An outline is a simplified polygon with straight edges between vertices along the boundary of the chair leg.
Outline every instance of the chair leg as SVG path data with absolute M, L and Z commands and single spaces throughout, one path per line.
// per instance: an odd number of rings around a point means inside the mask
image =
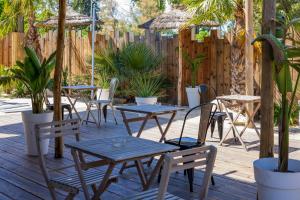
M 51 196 L 53 200 L 56 200 L 56 198 L 57 200 L 55 191 L 54 187 L 53 187 L 49 185 L 48 184 L 49 191 Z
M 107 121 L 107 105 L 104 105 L 102 110 L 103 112 L 103 114 L 104 118 L 106 124 Z
M 220 140 L 221 142 L 223 135 L 223 126 L 225 118 L 223 117 L 219 117 L 217 121 L 218 127 L 218 132 Z
M 114 108 L 112 104 L 109 106 L 111 106 L 112 112 L 116 125 L 118 124 L 117 121 L 115 114 Z
M 190 168 L 192 169 L 188 169 L 187 172 L 189 183 L 190 188 L 190 192 L 193 192 L 193 187 L 194 173 L 194 168 Z
M 215 185 L 215 183 L 214 178 L 215 177 L 211 176 L 211 182 L 214 187 Z
M 98 104 L 98 116 L 99 126 L 100 128 L 102 118 L 101 109 L 101 104 Z
M 69 118 L 72 119 L 72 111 L 71 107 L 68 107 Z
M 65 199 L 66 200 L 73 200 L 74 198 L 77 194 L 77 193 L 70 192 Z
M 210 129 L 211 127 L 211 137 L 212 139 L 213 135 L 215 127 L 215 122 L 216 120 L 212 118 L 211 124 Z

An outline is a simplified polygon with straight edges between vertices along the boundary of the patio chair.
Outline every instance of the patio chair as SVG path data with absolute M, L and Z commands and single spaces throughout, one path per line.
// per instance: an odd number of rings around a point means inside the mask
M 218 129 L 218 133 L 220 141 L 221 141 L 223 136 L 223 132 L 224 122 L 227 117 L 227 116 L 226 112 L 222 112 L 221 109 L 221 105 L 219 101 L 217 100 L 216 99 L 217 94 L 215 89 L 213 87 L 209 87 L 209 86 L 205 84 L 202 84 L 199 86 L 200 102 L 207 103 L 211 101 L 211 99 L 213 99 L 213 102 L 216 102 L 218 106 L 218 110 L 220 111 L 216 111 L 212 119 L 211 124 L 211 137 L 213 137 L 214 129 L 215 131 L 215 125 L 217 121 Z M 229 113 L 229 114 L 232 120 L 233 118 L 233 113 Z M 210 98 L 209 99 L 209 95 L 213 96 L 213 98 Z M 233 129 L 233 133 L 235 136 L 235 133 Z
M 91 186 L 94 192 L 96 188 L 96 183 L 100 183 L 104 176 L 105 176 L 105 172 L 101 172 L 100 170 L 86 169 L 82 175 L 85 181 L 79 178 L 79 174 L 76 172 L 68 175 L 64 175 L 57 177 L 53 177 L 48 174 L 51 172 L 59 173 L 67 169 L 73 168 L 75 165 L 68 166 L 61 168 L 48 170 L 46 164 L 44 156 L 41 152 L 41 148 L 40 144 L 41 140 L 54 139 L 58 137 L 62 137 L 72 135 L 76 137 L 76 141 L 79 141 L 79 137 L 80 133 L 79 129 L 80 125 L 80 119 L 72 119 L 58 122 L 54 122 L 39 124 L 35 126 L 36 139 L 37 143 L 38 158 L 41 171 L 50 192 L 52 199 L 57 199 L 55 189 L 62 190 L 68 193 L 66 199 L 73 199 L 78 193 L 80 188 L 83 188 L 84 195 L 86 199 L 90 199 L 88 191 L 86 186 Z M 111 176 L 107 185 L 108 186 L 111 182 L 115 182 L 117 178 L 116 176 Z M 82 153 L 80 156 L 81 160 L 85 163 Z
M 208 192 L 210 179 L 211 179 L 217 151 L 216 147 L 212 146 L 202 146 L 204 147 L 199 147 L 181 151 L 166 154 L 165 156 L 163 168 L 162 178 L 160 183 L 159 188 L 149 190 L 127 198 L 125 199 L 130 200 L 140 200 L 151 199 L 162 200 L 166 199 L 173 200 L 180 200 L 183 198 L 178 197 L 167 192 L 168 183 L 170 178 L 170 174 L 179 170 L 183 170 L 201 166 L 206 166 L 200 192 L 199 199 L 202 200 L 206 198 Z
M 72 109 L 70 104 L 62 103 L 61 104 L 61 110 L 62 120 L 64 120 L 64 113 L 66 109 L 68 113 L 68 118 L 72 119 Z M 54 109 L 54 104 L 52 103 L 50 103 L 48 96 L 47 91 L 45 91 L 44 97 L 47 110 L 49 110 L 53 111 Z
M 98 126 L 100 126 L 101 122 L 101 112 L 102 110 L 104 117 L 106 123 L 107 117 L 107 106 L 110 106 L 112 110 L 112 113 L 116 124 L 117 126 L 117 121 L 115 115 L 113 104 L 114 96 L 119 83 L 119 80 L 116 78 L 112 78 L 110 83 L 109 94 L 109 98 L 106 100 L 102 100 L 100 99 L 101 93 L 100 94 L 97 98 L 97 100 L 94 100 L 90 101 L 91 106 L 92 105 L 96 105 L 98 112 Z M 89 119 L 89 114 L 88 117 Z
M 184 150 L 189 149 L 196 147 L 200 147 L 205 145 L 206 137 L 208 128 L 210 125 L 217 108 L 216 104 L 210 103 L 205 103 L 207 104 L 202 104 L 191 109 L 186 113 L 181 131 L 180 137 L 178 138 L 173 139 L 169 140 L 166 140 L 165 143 L 178 146 L 180 147 L 180 150 Z M 185 128 L 186 122 L 188 118 L 193 111 L 198 111 L 200 118 L 199 126 L 198 131 L 198 137 L 196 138 L 187 137 L 183 137 L 183 133 Z M 187 172 L 190 185 L 190 191 L 193 192 L 193 174 L 194 169 L 192 168 L 188 170 L 185 171 Z M 212 176 L 212 183 L 214 186 L 214 181 Z

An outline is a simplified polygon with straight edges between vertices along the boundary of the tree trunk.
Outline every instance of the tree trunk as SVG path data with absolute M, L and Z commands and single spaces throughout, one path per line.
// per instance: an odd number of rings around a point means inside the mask
M 273 91 L 274 93 L 274 84 L 272 74 L 273 76 L 272 69 L 272 56 L 271 58 L 272 47 L 266 42 L 264 42 L 262 48 L 262 66 L 261 99 L 261 127 L 260 150 L 260 158 L 267 157 L 273 157 L 274 155 L 273 151 L 274 145 L 274 104 L 273 100 L 274 96 Z M 276 0 L 264 0 L 263 5 L 263 12 L 262 33 L 267 34 L 271 33 L 275 34 L 275 21 L 274 21 L 276 14 Z
M 30 6 L 33 8 L 29 9 L 32 11 L 29 13 L 28 22 L 29 28 L 27 34 L 26 33 L 25 44 L 26 46 L 35 49 L 35 50 L 37 54 L 40 59 L 41 60 L 42 60 L 42 56 L 41 49 L 39 41 L 39 35 L 37 29 L 35 25 L 36 18 L 35 16 L 35 12 L 32 5 Z
M 232 73 L 231 80 L 231 94 L 245 94 L 245 60 L 244 35 L 243 33 L 245 29 L 245 21 L 244 8 L 243 1 L 239 0 L 237 2 L 237 7 L 234 14 L 236 23 L 234 30 L 234 34 L 233 35 L 231 57 L 232 62 L 231 75 Z
M 66 0 L 59 0 L 59 10 L 58 29 L 57 42 L 56 63 L 54 75 L 54 87 L 53 91 L 54 95 L 54 121 L 61 121 L 61 81 L 63 64 L 64 42 L 65 37 L 64 36 L 65 29 L 66 7 Z M 55 143 L 55 157 L 60 159 L 63 155 L 63 139 L 61 136 L 60 138 L 56 138 Z

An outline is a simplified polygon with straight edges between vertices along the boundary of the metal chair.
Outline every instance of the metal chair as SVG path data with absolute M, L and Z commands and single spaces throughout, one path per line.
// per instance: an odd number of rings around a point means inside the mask
M 65 175 L 57 177 L 53 177 L 48 174 L 51 172 L 59 173 L 68 168 L 74 167 L 74 165 L 56 169 L 48 170 L 46 164 L 44 156 L 41 152 L 41 148 L 40 143 L 43 140 L 47 140 L 72 135 L 76 137 L 76 141 L 79 141 L 79 136 L 80 132 L 79 130 L 80 124 L 80 120 L 76 119 L 72 120 L 67 120 L 58 122 L 54 122 L 39 124 L 36 125 L 35 128 L 38 155 L 40 168 L 41 170 L 51 195 L 52 199 L 57 199 L 55 189 L 62 190 L 68 193 L 66 199 L 70 200 L 74 198 L 78 193 L 80 188 L 82 188 L 84 193 L 85 199 L 90 199 L 89 192 L 88 194 L 87 186 L 91 186 L 94 192 L 96 187 L 96 183 L 100 183 L 106 173 L 98 170 L 88 169 L 82 174 L 74 173 L 69 175 Z M 107 186 L 112 182 L 115 182 L 117 177 L 115 176 L 111 176 Z M 83 163 L 85 159 L 81 153 L 80 157 Z M 79 178 L 81 174 L 83 178 Z
M 205 145 L 205 142 L 208 128 L 210 125 L 217 108 L 216 104 L 211 103 L 207 103 L 195 107 L 189 110 L 185 116 L 180 136 L 181 137 L 169 140 L 166 140 L 165 143 L 178 146 L 180 147 L 180 150 L 184 150 Z M 187 119 L 193 111 L 198 111 L 199 113 L 200 119 L 198 133 L 198 137 L 196 138 L 187 137 L 183 137 L 183 134 Z M 186 171 L 187 172 L 190 184 L 190 190 L 192 193 L 193 189 L 193 177 L 194 169 L 192 168 Z M 214 181 L 212 177 L 212 183 L 214 186 Z
M 220 141 L 222 140 L 223 136 L 223 132 L 224 122 L 227 117 L 227 116 L 226 112 L 222 112 L 221 109 L 221 105 L 219 101 L 217 100 L 216 99 L 217 94 L 215 89 L 205 84 L 202 84 L 199 86 L 200 102 L 206 103 L 210 102 L 211 99 L 213 99 L 217 102 L 218 108 L 221 111 L 216 111 L 212 119 L 211 124 L 211 137 L 213 137 L 214 129 L 215 131 L 215 125 L 217 121 L 218 129 L 218 133 Z M 233 118 L 233 113 L 229 113 L 229 114 L 232 120 Z M 213 98 L 209 98 L 209 94 L 213 96 Z M 233 133 L 235 136 L 235 133 L 233 129 Z
M 70 104 L 62 103 L 61 104 L 61 110 L 62 120 L 64 120 L 64 113 L 66 109 L 68 112 L 68 118 L 72 119 L 72 109 Z M 45 98 L 46 109 L 49 110 L 53 111 L 54 109 L 54 105 L 53 103 L 51 104 L 48 98 L 47 91 L 45 91 L 44 100 Z
M 97 98 L 97 100 L 94 100 L 90 101 L 91 106 L 92 105 L 96 105 L 98 112 L 98 126 L 100 126 L 101 122 L 101 111 L 103 111 L 103 113 L 105 121 L 106 123 L 107 115 L 107 106 L 109 106 L 111 107 L 113 116 L 116 124 L 117 124 L 117 121 L 115 115 L 113 104 L 114 96 L 119 83 L 119 80 L 116 78 L 112 78 L 110 83 L 109 94 L 109 98 L 106 100 L 102 100 L 100 99 L 101 93 L 100 94 Z
M 149 199 L 166 200 L 164 199 L 173 200 L 182 200 L 182 198 L 178 197 L 167 192 L 168 183 L 170 178 L 170 173 L 176 172 L 180 170 L 184 170 L 200 166 L 206 166 L 200 192 L 199 199 L 202 200 L 206 198 L 208 193 L 209 185 L 210 180 L 212 176 L 212 173 L 216 157 L 217 149 L 213 146 L 202 146 L 204 147 L 199 147 L 181 151 L 174 152 L 172 153 L 168 153 L 165 157 L 163 168 L 162 178 L 160 183 L 159 188 L 149 190 L 130 197 L 124 199 L 131 200 L 142 200 Z

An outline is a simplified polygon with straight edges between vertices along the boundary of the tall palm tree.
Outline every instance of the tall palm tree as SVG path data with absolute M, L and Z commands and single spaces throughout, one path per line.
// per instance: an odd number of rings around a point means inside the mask
M 41 48 L 39 42 L 38 43 L 39 34 L 35 25 L 37 13 L 42 13 L 44 9 L 48 9 L 49 5 L 54 7 L 53 3 L 57 0 L 4 0 L 3 10 L 0 16 L 0 36 L 3 36 L 12 31 L 16 29 L 20 16 L 23 16 L 26 20 L 28 24 L 28 29 L 26 33 L 25 42 L 25 46 L 34 48 L 40 58 L 41 58 Z
M 200 0 L 196 1 L 192 0 L 183 0 L 183 4 L 187 6 L 187 8 L 195 15 L 190 23 L 201 23 L 202 21 L 209 20 L 216 21 L 223 24 L 231 20 L 234 21 L 231 58 L 232 62 L 232 84 L 231 93 L 235 94 L 238 93 L 242 94 L 245 93 L 245 66 L 244 47 L 245 25 L 244 2 L 243 0 Z

